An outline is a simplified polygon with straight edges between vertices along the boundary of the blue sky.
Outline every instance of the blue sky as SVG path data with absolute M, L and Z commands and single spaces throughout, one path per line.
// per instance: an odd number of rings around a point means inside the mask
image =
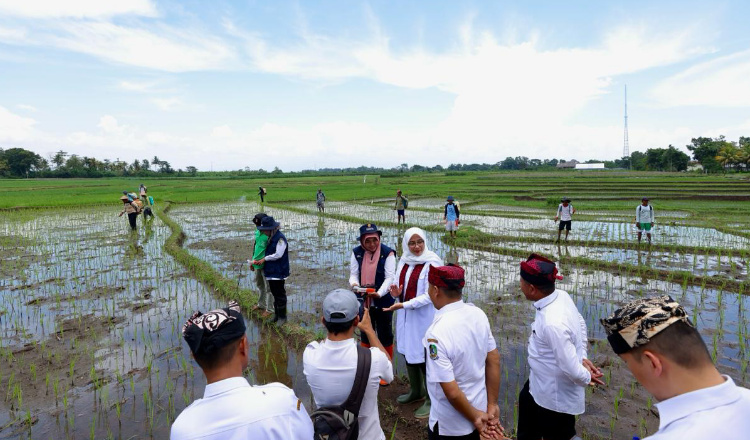
M 692 137 L 725 135 L 731 140 L 750 135 L 750 32 L 746 32 L 750 3 L 741 1 L 518 2 L 378 1 L 240 1 L 76 0 L 0 0 L 0 148 L 23 147 L 47 157 L 58 149 L 84 156 L 132 161 L 157 155 L 179 169 L 191 165 L 199 169 L 280 168 L 284 170 L 367 165 L 391 167 L 404 163 L 426 165 L 500 161 L 506 157 L 612 159 L 622 154 L 623 88 L 627 83 L 631 151 L 673 145 L 683 148 Z

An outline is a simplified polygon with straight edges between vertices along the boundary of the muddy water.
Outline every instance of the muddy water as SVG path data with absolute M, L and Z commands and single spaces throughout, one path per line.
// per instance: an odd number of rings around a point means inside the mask
M 750 297 L 696 287 L 683 288 L 680 284 L 649 280 L 633 276 L 562 265 L 561 269 L 566 277 L 558 286 L 570 292 L 587 322 L 590 338 L 595 341 L 604 341 L 604 335 L 598 321 L 625 301 L 642 296 L 668 293 L 683 303 L 696 318 L 696 322 L 721 370 L 742 384 L 748 385 L 747 366 L 750 350 L 746 336 L 748 330 L 747 313 Z M 451 248 L 440 240 L 440 234 L 428 232 L 428 242 L 433 250 L 447 260 L 459 262 L 467 271 L 466 299 L 482 306 L 488 313 L 503 355 L 503 389 L 500 399 L 504 420 L 513 421 L 517 393 L 528 375 L 525 352 L 528 327 L 533 318 L 533 308 L 519 296 L 518 258 L 471 250 Z M 349 250 L 356 245 L 357 224 L 280 209 L 269 209 L 270 213 L 280 220 L 290 244 L 292 275 L 287 282 L 296 321 L 315 326 L 321 299 L 329 288 L 346 286 L 348 277 Z M 216 243 L 227 237 L 244 241 L 248 253 L 250 229 L 238 223 L 250 218 L 258 208 L 252 204 L 230 204 L 176 208 L 172 215 L 188 228 L 190 251 L 205 258 L 231 276 L 231 262 L 226 260 L 219 246 L 201 246 L 201 242 Z M 607 436 L 612 403 L 619 388 L 633 389 L 632 394 L 623 405 L 630 408 L 633 427 L 643 418 L 653 432 L 657 419 L 645 412 L 647 395 L 620 366 L 606 344 L 593 344 L 590 356 L 609 366 L 612 387 L 590 396 L 589 415 L 583 415 L 580 423 L 592 434 Z M 398 249 L 403 229 L 384 227 L 383 242 Z M 660 261 L 670 264 L 667 253 L 642 254 L 641 258 L 658 267 Z M 605 248 L 593 250 L 588 256 L 609 261 L 615 260 Z M 617 422 L 615 438 L 639 433 Z M 723 265 L 731 265 L 728 260 L 706 262 L 694 257 L 718 272 Z M 621 253 L 617 258 L 638 258 L 637 251 Z M 585 255 L 586 247 L 567 250 Z M 732 261 L 738 268 L 747 266 L 745 261 Z M 670 268 L 678 267 L 685 262 L 672 264 Z M 344 212 L 345 203 L 336 207 Z M 241 280 L 250 287 L 251 281 Z
M 180 338 L 180 325 L 194 309 L 207 310 L 220 304 L 160 250 L 169 231 L 156 219 L 149 232 L 140 225 L 137 235 L 129 235 L 123 218 L 115 218 L 116 210 L 98 210 L 84 213 L 44 213 L 32 220 L 2 221 L 0 235 L 17 237 L 18 249 L 2 261 L 0 284 L 0 331 L 4 341 L 0 363 L 0 382 L 8 397 L 0 405 L 0 438 L 80 438 L 89 436 L 93 428 L 95 438 L 166 438 L 172 418 L 203 391 L 204 379 Z M 565 278 L 558 287 L 571 293 L 587 322 L 591 340 L 604 339 L 598 320 L 627 299 L 667 292 L 687 306 L 721 369 L 741 384 L 748 385 L 747 296 L 668 283 L 562 265 Z M 466 298 L 486 309 L 503 357 L 500 403 L 506 427 L 513 428 L 515 398 L 527 375 L 525 344 L 534 308 L 519 296 L 518 258 L 449 247 L 440 241 L 440 234 L 428 233 L 428 243 L 444 259 L 458 262 L 467 269 Z M 279 209 L 267 210 L 280 221 L 290 243 L 293 273 L 288 282 L 292 320 L 317 329 L 320 302 L 327 291 L 347 285 L 349 252 L 356 244 L 357 224 Z M 259 208 L 253 202 L 216 205 L 177 206 L 172 215 L 188 233 L 187 248 L 248 288 L 253 284 L 245 269 L 239 269 L 250 255 L 251 218 Z M 589 355 L 610 371 L 610 386 L 589 396 L 587 412 L 579 421 L 579 427 L 590 435 L 608 437 L 614 397 L 620 388 L 628 390 L 620 414 L 613 434 L 616 439 L 635 434 L 641 417 L 652 432 L 657 419 L 645 410 L 647 396 L 622 367 L 605 344 L 592 344 Z M 247 333 L 254 346 L 249 380 L 264 383 L 278 380 L 293 386 L 308 407 L 312 407 L 296 350 L 278 350 L 282 344 L 251 324 Z M 383 242 L 399 250 L 403 229 L 384 228 Z M 50 385 L 45 384 L 45 371 L 39 366 L 34 379 L 29 367 L 49 360 Z M 15 382 L 24 393 L 20 406 L 14 396 Z M 22 424 L 27 410 L 33 423 L 30 428 Z M 68 375 L 69 360 L 75 360 L 74 375 Z M 52 387 L 56 378 L 59 388 L 57 398 Z M 13 351 L 17 362 L 7 360 Z
M 170 231 L 157 219 L 146 226 L 139 217 L 139 231 L 131 233 L 115 208 L 85 211 L 44 212 L 32 219 L 11 215 L 4 217 L 0 226 L 0 234 L 14 237 L 19 246 L 4 251 L 3 267 L 16 270 L 4 270 L 0 279 L 0 382 L 6 398 L 0 402 L 0 438 L 167 438 L 171 422 L 184 407 L 201 394 L 206 381 L 190 357 L 180 334 L 181 323 L 195 310 L 207 310 L 222 305 L 205 288 L 186 275 L 161 248 Z M 247 333 L 252 345 L 250 379 L 259 383 L 281 381 L 296 388 L 302 398 L 310 395 L 299 371 L 295 352 L 276 348 L 284 345 L 251 324 Z
M 691 226 L 664 224 L 659 223 L 660 212 L 656 219 L 656 224 L 651 232 L 654 241 L 661 244 L 689 246 L 720 247 L 734 249 L 750 249 L 750 239 L 741 236 L 720 232 L 714 229 Z M 556 238 L 557 225 L 552 219 L 554 210 L 544 218 L 515 218 L 498 216 L 472 215 L 470 206 L 462 212 L 461 219 L 465 224 L 474 226 L 483 231 L 495 235 L 509 235 L 535 238 L 539 237 Z M 597 241 L 625 243 L 637 243 L 637 230 L 631 220 L 631 216 L 620 222 L 602 221 L 574 221 L 571 238 L 583 241 Z M 344 202 L 331 202 L 326 204 L 326 212 L 370 219 L 375 222 L 381 221 L 394 221 L 396 214 L 390 207 L 374 204 L 356 204 Z M 443 213 L 407 210 L 407 220 L 410 224 L 425 225 L 443 225 Z M 317 211 L 313 203 L 297 203 L 292 206 L 305 209 L 312 213 Z M 519 211 L 509 211 L 514 214 L 526 214 L 530 208 L 519 208 Z

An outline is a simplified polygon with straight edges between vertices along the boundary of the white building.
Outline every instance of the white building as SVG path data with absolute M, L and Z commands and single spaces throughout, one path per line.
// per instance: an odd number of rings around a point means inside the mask
M 605 164 L 603 163 L 579 163 L 575 165 L 575 169 L 578 170 L 582 170 L 601 169 L 605 169 Z

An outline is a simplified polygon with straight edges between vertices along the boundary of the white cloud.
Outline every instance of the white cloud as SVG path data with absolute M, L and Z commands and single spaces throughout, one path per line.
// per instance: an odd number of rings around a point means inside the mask
M 31 105 L 25 104 L 19 104 L 16 106 L 20 109 L 29 111 L 34 112 L 38 111 L 39 110 L 35 107 Z
M 212 136 L 214 137 L 225 138 L 230 137 L 234 134 L 233 133 L 232 129 L 227 125 L 221 125 L 223 126 L 218 126 L 213 129 L 212 132 Z
M 180 98 L 174 97 L 170 97 L 166 98 L 154 98 L 150 101 L 160 109 L 164 111 L 172 111 L 177 109 L 183 106 L 183 102 Z
M 32 137 L 34 126 L 36 123 L 35 119 L 20 116 L 13 113 L 4 107 L 0 106 L 0 142 L 15 141 L 23 141 Z
M 171 72 L 178 72 L 225 68 L 232 64 L 234 57 L 232 50 L 220 39 L 199 31 L 184 30 L 163 26 L 156 26 L 150 29 L 120 26 L 109 22 L 81 21 L 66 21 L 59 24 L 59 32 L 46 35 L 38 39 L 42 44 L 47 44 L 73 51 L 87 54 L 118 63 Z
M 0 15 L 6 14 L 16 16 L 35 18 L 54 18 L 63 17 L 86 18 L 96 18 L 109 17 L 117 15 L 136 15 L 153 17 L 157 15 L 155 4 L 148 0 L 33 0 L 0 0 Z
M 151 82 L 122 81 L 116 86 L 123 90 L 137 92 L 147 92 L 153 90 L 155 83 Z
M 682 72 L 662 80 L 653 90 L 653 97 L 661 104 L 667 106 L 692 106 L 701 105 L 715 107 L 750 107 L 750 49 L 710 60 L 690 67 Z
M 110 115 L 101 116 L 98 126 L 104 133 L 113 134 L 123 134 L 125 127 L 120 126 L 116 118 Z

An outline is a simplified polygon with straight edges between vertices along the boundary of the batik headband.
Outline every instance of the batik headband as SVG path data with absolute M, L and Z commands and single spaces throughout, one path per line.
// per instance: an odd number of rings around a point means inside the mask
M 240 310 L 239 304 L 235 301 L 231 301 L 226 308 L 212 310 L 204 314 L 199 311 L 194 313 L 185 323 L 182 330 L 183 335 L 193 354 L 202 353 L 209 354 L 244 335 L 246 330 L 245 323 Z
M 456 290 L 459 290 L 465 286 L 465 270 L 459 266 L 450 264 L 446 266 L 431 266 L 428 275 L 428 282 L 434 286 Z
M 681 305 L 667 295 L 636 300 L 615 311 L 611 316 L 599 320 L 606 331 L 608 341 L 617 355 L 647 344 L 656 335 L 676 322 L 682 321 L 691 326 L 687 313 Z
M 556 280 L 562 280 L 563 276 L 559 275 L 555 263 L 547 258 L 536 254 L 531 254 L 526 261 L 520 263 L 520 277 L 529 283 L 539 287 L 544 287 L 553 286 Z

